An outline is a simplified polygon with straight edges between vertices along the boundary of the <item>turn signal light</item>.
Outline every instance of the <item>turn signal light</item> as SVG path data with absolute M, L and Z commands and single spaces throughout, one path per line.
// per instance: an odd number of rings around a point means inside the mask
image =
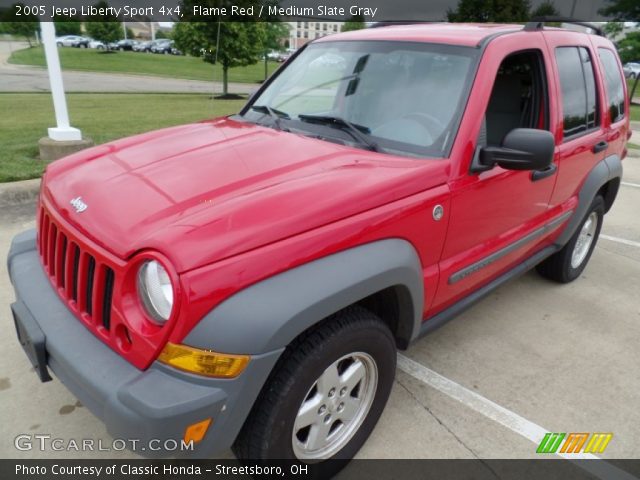
M 185 431 L 183 439 L 185 443 L 189 444 L 192 440 L 195 443 L 202 441 L 212 421 L 211 417 L 202 421 L 188 426 Z
M 167 343 L 160 354 L 158 360 L 163 363 L 178 369 L 189 372 L 211 377 L 224 378 L 234 378 L 244 371 L 250 360 L 250 356 L 244 355 L 224 354 L 177 344 Z

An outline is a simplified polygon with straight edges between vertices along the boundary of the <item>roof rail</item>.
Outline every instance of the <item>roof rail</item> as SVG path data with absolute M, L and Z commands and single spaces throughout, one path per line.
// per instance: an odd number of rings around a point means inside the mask
M 549 22 L 564 23 L 576 25 L 591 29 L 595 34 L 606 38 L 606 36 L 603 30 L 599 27 L 591 23 L 573 19 L 569 17 L 553 16 L 546 16 L 544 17 L 537 17 L 528 22 L 523 29 L 525 31 L 536 31 L 543 30 L 544 24 Z
M 378 28 L 392 26 L 398 26 L 415 25 L 435 23 L 443 23 L 439 21 L 395 21 L 391 20 L 389 21 L 381 21 L 371 24 L 368 28 Z

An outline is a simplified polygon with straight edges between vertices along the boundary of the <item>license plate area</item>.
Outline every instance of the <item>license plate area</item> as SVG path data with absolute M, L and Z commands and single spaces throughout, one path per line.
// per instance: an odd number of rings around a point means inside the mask
M 46 382 L 52 380 L 47 368 L 46 339 L 44 333 L 34 318 L 22 302 L 15 302 L 11 306 L 14 322 L 19 342 L 33 366 L 36 373 L 42 382 Z

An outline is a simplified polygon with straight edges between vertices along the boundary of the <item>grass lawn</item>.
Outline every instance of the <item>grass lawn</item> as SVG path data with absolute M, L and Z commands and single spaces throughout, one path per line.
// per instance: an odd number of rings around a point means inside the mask
M 631 120 L 636 121 L 640 121 L 640 106 L 638 105 L 632 105 L 631 108 L 631 117 L 630 115 Z
M 97 145 L 111 140 L 151 130 L 229 114 L 239 111 L 245 101 L 212 100 L 210 96 L 199 94 L 67 94 L 72 125 L 82 130 L 84 136 L 91 137 Z M 37 141 L 47 134 L 47 128 L 54 125 L 54 113 L 50 93 L 0 94 L 0 111 L 9 113 L 0 117 L 0 182 L 22 180 L 39 177 L 46 164 L 37 159 L 38 151 Z
M 105 53 L 90 49 L 83 49 L 68 47 L 62 47 L 58 49 L 61 63 L 63 70 L 71 70 L 150 75 L 193 80 L 222 81 L 222 70 L 220 65 L 213 65 L 205 62 L 201 59 L 189 56 L 179 56 L 132 52 L 117 52 Z M 256 83 L 264 80 L 264 63 L 260 62 L 246 67 L 238 67 L 229 69 L 229 81 L 241 83 Z M 15 51 L 9 59 L 9 63 L 39 66 L 46 67 L 42 46 Z M 275 62 L 268 62 L 269 75 L 280 65 Z

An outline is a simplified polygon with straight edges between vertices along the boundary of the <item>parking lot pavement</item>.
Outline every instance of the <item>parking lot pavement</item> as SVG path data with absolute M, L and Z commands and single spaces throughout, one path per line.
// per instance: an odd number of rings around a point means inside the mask
M 222 89 L 222 82 L 199 81 L 139 75 L 98 73 L 94 72 L 63 71 L 63 81 L 66 92 L 105 92 L 150 93 L 220 93 Z M 45 92 L 50 91 L 48 74 L 46 69 L 38 67 L 8 64 L 7 60 L 12 50 L 26 47 L 25 43 L 0 41 L 0 92 Z M 240 94 L 249 94 L 258 88 L 259 84 L 229 83 L 229 92 Z
M 415 343 L 403 356 L 389 404 L 370 439 L 358 455 L 362 458 L 535 458 L 536 442 L 526 436 L 526 431 L 575 432 L 613 432 L 613 438 L 602 458 L 638 458 L 637 446 L 640 442 L 640 379 L 638 375 L 640 332 L 640 224 L 637 213 L 640 197 L 640 184 L 640 159 L 625 159 L 624 182 L 615 205 L 605 219 L 602 237 L 584 274 L 574 283 L 560 286 L 544 280 L 533 271 L 509 283 L 441 329 Z M 7 278 L 5 262 L 0 262 L 0 327 L 4 333 L 0 338 L 0 422 L 3 434 L 0 438 L 0 457 L 61 457 L 126 458 L 135 456 L 128 452 L 18 452 L 13 445 L 14 436 L 24 433 L 45 433 L 63 439 L 91 438 L 111 442 L 102 424 L 75 400 L 57 380 L 43 385 L 38 382 L 15 338 L 8 306 L 14 297 Z M 0 217 L 0 256 L 5 257 L 12 235 L 33 225 L 33 205 L 11 209 Z M 430 382 L 406 366 L 418 364 L 420 369 L 444 376 L 443 382 Z M 495 411 L 504 415 L 496 422 Z

